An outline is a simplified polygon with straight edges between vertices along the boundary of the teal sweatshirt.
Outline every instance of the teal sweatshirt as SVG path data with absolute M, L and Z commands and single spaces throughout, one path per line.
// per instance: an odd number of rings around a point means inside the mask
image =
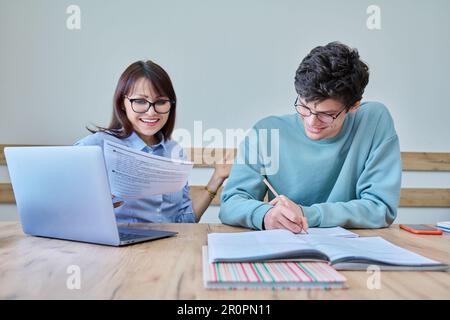
M 396 217 L 400 194 L 401 176 L 402 169 L 399 142 L 392 119 L 387 109 L 383 104 L 375 102 L 364 102 L 356 112 L 347 114 L 340 132 L 333 138 L 314 141 L 306 136 L 302 120 L 297 114 L 267 117 L 256 124 L 241 144 L 227 183 L 222 194 L 219 217 L 222 223 L 262 230 L 265 213 L 273 207 L 263 200 L 268 190 L 262 180 L 266 177 L 277 192 L 288 197 L 302 208 L 310 227 L 324 227 L 341 226 L 351 228 L 379 228 L 389 226 Z M 269 201 L 274 198 L 273 194 L 269 191 Z

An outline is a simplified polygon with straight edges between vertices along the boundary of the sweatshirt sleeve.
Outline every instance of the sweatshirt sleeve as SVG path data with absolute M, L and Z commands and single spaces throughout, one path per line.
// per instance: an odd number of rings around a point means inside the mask
M 267 188 L 263 182 L 265 171 L 258 154 L 254 156 L 251 154 L 257 150 L 257 139 L 252 139 L 247 137 L 241 144 L 229 177 L 221 197 L 221 206 L 219 216 L 222 223 L 232 225 L 245 227 L 253 229 L 262 230 L 263 219 L 267 211 L 273 207 L 273 206 L 263 201 Z
M 328 227 L 335 226 L 340 226 L 352 228 L 377 228 L 386 227 L 393 223 L 396 218 L 400 195 L 402 164 L 401 166 L 401 160 L 398 136 L 394 135 L 380 144 L 369 156 L 365 164 L 365 167 L 357 182 L 356 189 L 357 199 L 346 202 L 324 203 L 316 204 L 309 206 L 302 206 L 305 215 L 308 219 L 310 226 Z

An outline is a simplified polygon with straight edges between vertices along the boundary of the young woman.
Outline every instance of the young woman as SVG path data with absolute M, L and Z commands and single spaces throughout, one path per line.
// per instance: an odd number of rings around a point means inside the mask
M 88 129 L 92 134 L 75 143 L 77 146 L 96 145 L 103 147 L 103 141 L 108 140 L 125 145 L 134 149 L 169 158 L 187 159 L 182 149 L 171 137 L 175 124 L 177 100 L 171 80 L 163 68 L 151 61 L 137 61 L 129 66 L 120 77 L 113 99 L 113 115 L 110 125 L 106 128 L 98 127 L 94 130 Z M 115 209 L 118 222 L 153 222 L 157 223 L 172 222 L 198 222 L 219 188 L 229 174 L 224 165 L 216 165 L 215 170 L 207 186 L 195 200 L 191 201 L 187 184 L 178 192 L 153 196 L 149 198 L 136 200 L 115 198 L 114 200 L 123 204 Z

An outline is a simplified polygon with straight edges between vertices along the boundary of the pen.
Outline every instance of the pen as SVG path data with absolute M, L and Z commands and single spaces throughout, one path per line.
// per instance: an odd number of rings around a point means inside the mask
M 268 181 L 265 177 L 263 180 L 263 181 L 273 194 L 277 197 L 279 197 L 279 195 Z M 307 234 L 309 234 L 306 230 L 302 230 Z M 302 211 L 300 212 L 302 212 L 302 216 L 304 217 L 304 215 Z

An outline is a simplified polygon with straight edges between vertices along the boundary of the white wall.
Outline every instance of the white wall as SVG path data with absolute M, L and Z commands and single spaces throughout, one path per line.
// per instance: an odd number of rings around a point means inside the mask
M 363 59 L 371 66 L 371 76 L 365 99 L 383 101 L 392 113 L 400 139 L 401 151 L 435 151 L 450 152 L 450 109 L 444 95 L 449 92 L 450 44 L 448 40 L 450 3 L 446 0 L 350 0 L 344 1 L 322 0 L 317 2 L 296 0 L 275 1 L 201 0 L 182 1 L 106 0 L 53 1 L 49 0 L 0 0 L 0 143 L 70 144 L 89 133 L 83 128 L 90 123 L 105 125 L 110 121 L 112 95 L 118 78 L 125 67 L 136 60 L 150 58 L 163 66 L 171 75 L 179 99 L 177 128 L 186 129 L 193 133 L 194 121 L 202 121 L 203 130 L 215 128 L 223 132 L 227 129 L 246 129 L 259 119 L 270 114 L 290 113 L 295 96 L 293 79 L 296 68 L 306 53 L 315 46 L 338 40 L 358 48 Z M 405 209 L 401 208 L 398 222 L 431 222 L 450 219 L 450 209 Z M 424 174 L 413 175 L 404 178 L 404 187 L 437 186 L 450 187 L 449 174 L 434 177 Z M 76 3 L 81 9 L 81 30 L 67 30 L 66 25 L 66 7 Z M 374 3 L 381 8 L 381 30 L 368 30 L 366 8 Z M 0 209 L 0 219 L 16 218 L 15 207 L 2 205 Z M 207 176 L 194 170 L 193 184 L 206 184 Z M 215 220 L 218 208 L 210 208 L 204 218 L 208 221 Z M 0 182 L 8 181 L 5 168 L 1 168 Z M 212 141 L 213 145 L 233 145 L 224 141 Z

